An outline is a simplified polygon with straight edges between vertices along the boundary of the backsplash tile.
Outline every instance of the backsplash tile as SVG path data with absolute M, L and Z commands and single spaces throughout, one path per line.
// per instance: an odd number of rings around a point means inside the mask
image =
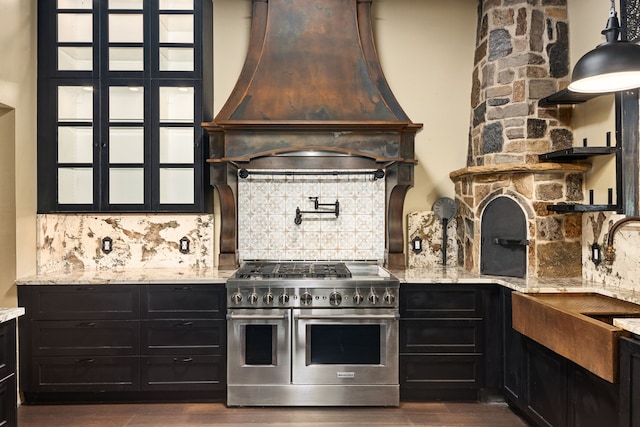
M 369 260 L 383 262 L 385 255 L 385 182 L 381 179 L 374 179 L 371 175 L 351 173 L 330 175 L 315 174 L 311 171 L 301 171 L 305 175 L 289 175 L 269 174 L 265 170 L 258 174 L 251 174 L 238 182 L 238 248 L 240 260 L 276 259 L 281 260 Z M 339 201 L 339 214 L 302 213 L 302 224 L 295 225 L 296 207 L 303 211 L 315 211 L 313 197 L 318 197 L 318 202 L 330 206 L 320 206 L 318 210 L 333 211 L 335 202 Z
M 609 212 L 583 213 L 582 220 L 582 270 L 584 279 L 616 288 L 633 291 L 640 290 L 640 265 L 637 261 L 640 257 L 640 222 L 636 221 L 629 222 L 617 230 L 614 239 L 615 258 L 612 263 L 608 263 L 604 258 L 609 231 L 612 225 L 626 216 Z M 591 246 L 595 242 L 601 246 L 603 260 L 597 265 L 593 262 Z
M 429 269 L 443 266 L 443 261 L 442 238 L 443 222 L 431 211 L 410 212 L 407 217 L 407 224 L 408 230 L 407 234 L 409 243 L 407 248 L 408 258 L 407 264 L 409 268 L 420 268 Z M 447 246 L 446 267 L 456 267 L 458 250 L 456 235 L 457 226 L 455 221 L 451 220 L 447 225 Z M 422 240 L 422 251 L 416 254 L 412 249 L 411 241 L 418 236 Z
M 213 214 L 148 215 L 40 214 L 38 218 L 38 242 L 37 255 L 38 273 L 69 269 L 160 268 L 174 268 L 178 267 L 213 268 L 214 240 Z M 101 244 L 104 237 L 112 238 L 112 251 L 107 254 L 102 251 Z M 184 236 L 189 240 L 189 253 L 180 253 L 179 242 Z

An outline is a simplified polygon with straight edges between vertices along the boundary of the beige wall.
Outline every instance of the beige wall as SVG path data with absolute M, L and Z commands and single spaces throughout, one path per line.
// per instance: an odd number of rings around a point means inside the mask
M 36 0 L 1 0 L 0 5 L 0 95 L 0 102 L 3 106 L 0 112 L 0 146 L 2 151 L 0 165 L 2 170 L 0 180 L 0 284 L 0 306 L 16 306 L 16 296 L 14 282 L 16 275 L 25 275 L 35 272 L 35 260 L 36 168 L 36 31 Z
M 570 35 L 570 58 L 571 70 L 579 58 L 605 40 L 600 31 L 605 27 L 611 2 L 596 0 L 568 0 Z M 615 116 L 613 95 L 606 95 L 574 107 L 573 122 L 575 145 L 581 145 L 583 138 L 587 138 L 589 145 L 605 145 L 606 132 L 610 131 L 612 135 L 612 144 L 615 144 Z M 607 203 L 607 188 L 615 188 L 615 160 L 612 156 L 593 159 L 593 169 L 587 174 L 586 190 L 594 189 L 594 202 L 598 204 Z M 616 2 L 616 8 L 619 13 L 619 2 Z

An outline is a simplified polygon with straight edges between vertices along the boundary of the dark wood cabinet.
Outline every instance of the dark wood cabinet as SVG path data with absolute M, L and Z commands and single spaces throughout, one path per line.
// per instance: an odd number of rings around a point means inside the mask
M 481 389 L 488 383 L 486 349 L 487 329 L 486 311 L 490 303 L 492 287 L 472 285 L 401 284 L 400 293 L 400 378 L 401 400 L 477 400 Z
M 16 353 L 16 320 L 14 319 L 0 323 L 0 427 L 13 427 L 17 426 L 17 414 Z
M 133 285 L 63 286 L 18 286 L 19 305 L 25 307 L 27 315 L 20 319 L 21 388 L 27 403 L 73 400 L 155 400 L 180 398 L 180 393 L 199 392 L 198 399 L 223 400 L 226 387 L 226 336 L 224 287 L 215 285 Z M 149 391 L 160 392 L 150 396 Z
M 638 336 L 634 336 L 630 338 L 621 338 L 620 345 L 620 427 L 640 427 L 640 340 Z

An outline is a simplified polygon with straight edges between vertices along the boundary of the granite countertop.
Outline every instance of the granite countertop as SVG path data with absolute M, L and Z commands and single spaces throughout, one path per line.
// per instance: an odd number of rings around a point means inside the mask
M 22 307 L 16 307 L 12 308 L 0 308 L 0 324 L 17 318 L 25 314 L 25 309 Z
M 16 280 L 16 285 L 62 285 L 66 284 L 75 285 L 83 284 L 88 285 L 111 284 L 173 284 L 177 283 L 202 284 L 225 284 L 226 281 L 236 270 L 220 270 L 212 268 L 199 269 L 191 268 L 179 269 L 170 268 L 164 269 L 158 268 L 156 269 L 112 269 L 74 270 L 50 272 L 20 278 Z

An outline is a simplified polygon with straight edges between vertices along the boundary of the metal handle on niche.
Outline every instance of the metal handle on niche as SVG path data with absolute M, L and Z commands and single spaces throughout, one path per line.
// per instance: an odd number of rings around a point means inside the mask
M 298 206 L 296 209 L 296 213 L 294 221 L 295 225 L 300 225 L 302 222 L 302 214 L 335 214 L 335 218 L 339 217 L 339 201 L 337 200 L 333 203 L 319 203 L 319 197 L 309 197 L 309 200 L 312 200 L 314 203 L 314 211 L 302 211 Z M 334 208 L 332 210 L 322 209 L 320 208 L 330 206 Z

